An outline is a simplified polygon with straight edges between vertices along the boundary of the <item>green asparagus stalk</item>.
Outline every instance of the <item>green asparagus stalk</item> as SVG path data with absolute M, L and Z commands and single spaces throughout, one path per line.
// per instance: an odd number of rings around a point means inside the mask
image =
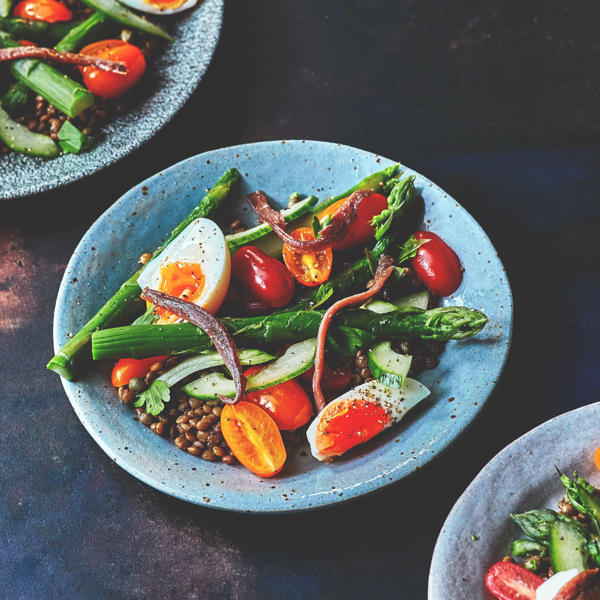
M 86 353 L 92 333 L 100 329 L 109 327 L 115 323 L 124 321 L 127 317 L 132 315 L 140 300 L 141 291 L 137 281 L 143 267 L 126 281 L 98 312 L 48 363 L 47 368 L 56 372 L 66 379 L 71 380 L 75 377 L 78 362 Z M 181 222 L 172 232 L 165 243 L 155 251 L 153 256 L 157 255 L 191 223 L 194 219 L 207 216 L 214 212 L 233 190 L 240 178 L 239 172 L 235 169 L 230 169 L 224 173 L 214 186 L 203 198 L 186 219 Z
M 74 27 L 73 22 L 64 22 L 50 23 L 43 21 L 35 21 L 14 17 L 0 16 L 0 30 L 12 35 L 18 39 L 26 39 L 31 41 L 42 42 L 49 40 L 55 43 L 64 37 Z
M 344 310 L 335 316 L 329 334 L 338 340 L 346 340 L 349 332 L 366 347 L 377 341 L 398 338 L 415 338 L 440 341 L 457 340 L 473 336 L 483 329 L 488 318 L 478 310 L 464 307 L 442 307 L 426 311 L 418 309 L 399 310 L 389 313 L 379 314 L 359 309 Z M 207 335 L 190 323 L 164 325 L 137 325 L 106 329 L 92 334 L 92 355 L 95 360 L 128 357 L 138 358 L 176 353 L 198 353 L 212 348 L 212 343 Z M 297 342 L 316 336 L 323 317 L 324 311 L 296 311 L 257 317 L 237 318 L 222 318 L 222 322 L 239 344 L 278 345 Z
M 91 38 L 103 30 L 106 24 L 109 20 L 107 16 L 99 12 L 95 12 L 82 22 L 71 28 L 61 40 L 56 44 L 55 49 L 62 52 L 76 52 L 92 39 Z

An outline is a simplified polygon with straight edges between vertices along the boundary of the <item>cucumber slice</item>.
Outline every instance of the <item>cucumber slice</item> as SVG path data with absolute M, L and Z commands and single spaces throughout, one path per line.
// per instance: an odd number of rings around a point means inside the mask
M 59 148 L 51 138 L 42 134 L 32 132 L 26 127 L 12 120 L 7 112 L 0 107 L 0 138 L 7 146 L 13 150 L 24 154 L 49 158 L 56 157 L 59 153 Z
M 209 352 L 188 358 L 179 363 L 156 379 L 163 381 L 167 386 L 171 387 L 186 377 L 196 372 L 225 364 L 219 352 Z M 275 359 L 275 356 L 259 350 L 251 349 L 239 349 L 238 354 L 241 365 L 251 365 L 264 363 Z
M 230 252 L 232 255 L 241 247 L 263 238 L 272 232 L 272 228 L 265 222 L 250 229 L 237 233 L 225 236 Z M 287 224 L 302 216 L 310 212 L 312 208 L 317 201 L 317 197 L 310 196 L 287 209 L 280 211 Z M 281 243 L 278 250 L 281 251 Z
M 316 339 L 312 338 L 292 345 L 288 348 L 284 354 L 264 369 L 255 375 L 248 377 L 246 390 L 250 392 L 267 388 L 294 378 L 313 366 L 316 349 Z M 213 399 L 219 395 L 230 397 L 235 397 L 235 389 L 234 382 L 220 373 L 213 373 L 203 376 L 183 387 L 184 392 L 190 396 L 205 399 Z
M 580 572 L 584 571 L 587 567 L 588 554 L 586 538 L 580 531 L 576 524 L 563 519 L 554 522 L 551 528 L 550 532 L 549 555 L 554 572 L 565 571 L 571 569 L 576 569 Z
M 387 341 L 373 346 L 368 352 L 368 360 L 369 368 L 373 376 L 383 384 L 393 387 L 401 388 L 409 372 L 413 356 L 400 354 L 394 351 L 391 347 L 391 342 Z
M 376 313 L 381 314 L 392 312 L 398 308 L 394 304 L 387 302 L 379 300 L 374 300 L 364 304 L 361 308 L 365 308 L 371 311 Z
M 424 290 L 419 292 L 402 297 L 395 301 L 394 303 L 396 307 L 415 307 L 420 308 L 426 310 L 428 306 L 429 302 L 430 294 L 428 290 Z

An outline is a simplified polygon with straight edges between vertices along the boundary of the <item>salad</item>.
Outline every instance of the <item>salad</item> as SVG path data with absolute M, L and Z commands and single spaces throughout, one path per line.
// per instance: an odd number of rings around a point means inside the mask
M 158 15 L 175 13 L 194 6 L 197 0 L 67 0 L 14 0 L 0 0 L 0 154 L 12 151 L 29 155 L 52 158 L 62 153 L 79 153 L 92 147 L 99 127 L 113 114 L 125 111 L 127 105 L 135 101 L 130 92 L 143 76 L 158 45 L 157 40 L 174 40 L 165 30 L 127 7 Z
M 523 534 L 512 542 L 511 555 L 489 568 L 485 580 L 486 587 L 493 597 L 502 600 L 600 600 L 600 492 L 592 485 L 575 473 L 570 477 L 559 472 L 559 478 L 565 489 L 565 495 L 558 504 L 558 511 L 545 508 L 509 515 L 520 528 Z
M 235 193 L 241 176 L 235 168 L 227 171 L 157 250 L 140 254 L 140 267 L 102 308 L 51 360 L 47 367 L 70 380 L 76 377 L 81 363 L 90 356 L 96 361 L 112 361 L 111 381 L 121 401 L 135 409 L 140 422 L 191 455 L 228 464 L 239 462 L 259 477 L 272 477 L 283 469 L 290 445 L 307 438 L 314 459 L 330 461 L 365 443 L 398 422 L 430 393 L 416 378 L 423 370 L 437 367 L 446 342 L 472 337 L 484 328 L 488 318 L 478 310 L 462 306 L 439 306 L 440 297 L 453 295 L 462 281 L 462 267 L 456 253 L 436 233 L 419 230 L 425 206 L 412 176 L 403 176 L 398 164 L 365 177 L 349 190 L 323 201 L 293 193 L 285 210 L 275 210 L 264 192 L 258 191 L 245 197 L 259 219 L 257 225 L 245 230 L 238 219 L 230 224 L 230 232 L 216 222 L 218 212 Z

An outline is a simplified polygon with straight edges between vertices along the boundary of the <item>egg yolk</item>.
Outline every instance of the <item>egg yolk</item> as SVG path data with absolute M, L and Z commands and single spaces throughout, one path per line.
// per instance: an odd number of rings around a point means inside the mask
M 384 408 L 377 404 L 363 399 L 354 399 L 330 404 L 325 409 L 320 418 L 316 433 L 316 447 L 322 455 L 333 456 L 342 454 L 351 448 L 369 440 L 379 433 L 388 423 L 389 417 Z
M 187 0 L 145 0 L 146 3 L 156 7 L 162 10 L 171 9 L 175 9 L 179 8 L 184 5 Z
M 182 262 L 178 262 L 169 263 L 161 267 L 160 272 L 160 279 L 158 290 L 173 296 L 193 303 L 196 302 L 201 295 L 205 285 L 206 279 L 199 264 Z M 159 315 L 158 324 L 165 324 L 174 322 L 179 318 L 165 309 L 156 308 L 155 313 Z

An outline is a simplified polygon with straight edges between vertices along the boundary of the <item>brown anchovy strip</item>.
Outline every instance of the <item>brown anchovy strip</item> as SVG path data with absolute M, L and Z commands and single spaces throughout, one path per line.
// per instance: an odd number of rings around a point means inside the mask
M 233 399 L 219 395 L 222 401 L 229 404 L 234 404 L 242 400 L 246 387 L 246 379 L 243 374 L 235 342 L 231 335 L 218 319 L 200 307 L 192 303 L 146 287 L 141 294 L 141 298 L 160 308 L 164 309 L 191 323 L 202 330 L 208 335 L 223 359 L 225 365 L 233 377 L 236 393 Z
M 62 63 L 83 66 L 92 66 L 104 71 L 122 74 L 127 74 L 128 71 L 126 63 L 82 54 L 78 54 L 67 52 L 60 52 L 54 49 L 31 46 L 24 46 L 22 47 L 16 47 L 0 49 L 0 62 L 30 58 L 35 58 L 49 60 Z
M 343 205 L 332 215 L 330 223 L 320 231 L 320 237 L 314 240 L 297 240 L 286 232 L 286 222 L 281 213 L 270 206 L 265 195 L 261 190 L 248 195 L 247 200 L 263 222 L 268 223 L 276 234 L 288 247 L 299 252 L 311 254 L 321 251 L 342 240 L 346 237 L 350 224 L 356 219 L 358 208 L 363 199 L 372 193 L 367 190 L 357 190 L 347 198 Z
M 563 586 L 555 597 L 555 600 L 600 600 L 600 582 L 599 569 L 595 569 L 587 570 L 580 573 Z
M 324 366 L 324 358 L 326 337 L 329 326 L 335 314 L 341 309 L 347 306 L 363 303 L 378 293 L 381 289 L 393 271 L 393 265 L 394 259 L 387 255 L 383 255 L 379 260 L 374 277 L 367 290 L 363 292 L 347 297 L 336 302 L 326 311 L 320 324 L 317 336 L 317 345 L 314 364 L 315 365 L 312 383 L 313 394 L 317 411 L 320 412 L 326 407 L 325 398 L 321 389 L 321 382 Z

